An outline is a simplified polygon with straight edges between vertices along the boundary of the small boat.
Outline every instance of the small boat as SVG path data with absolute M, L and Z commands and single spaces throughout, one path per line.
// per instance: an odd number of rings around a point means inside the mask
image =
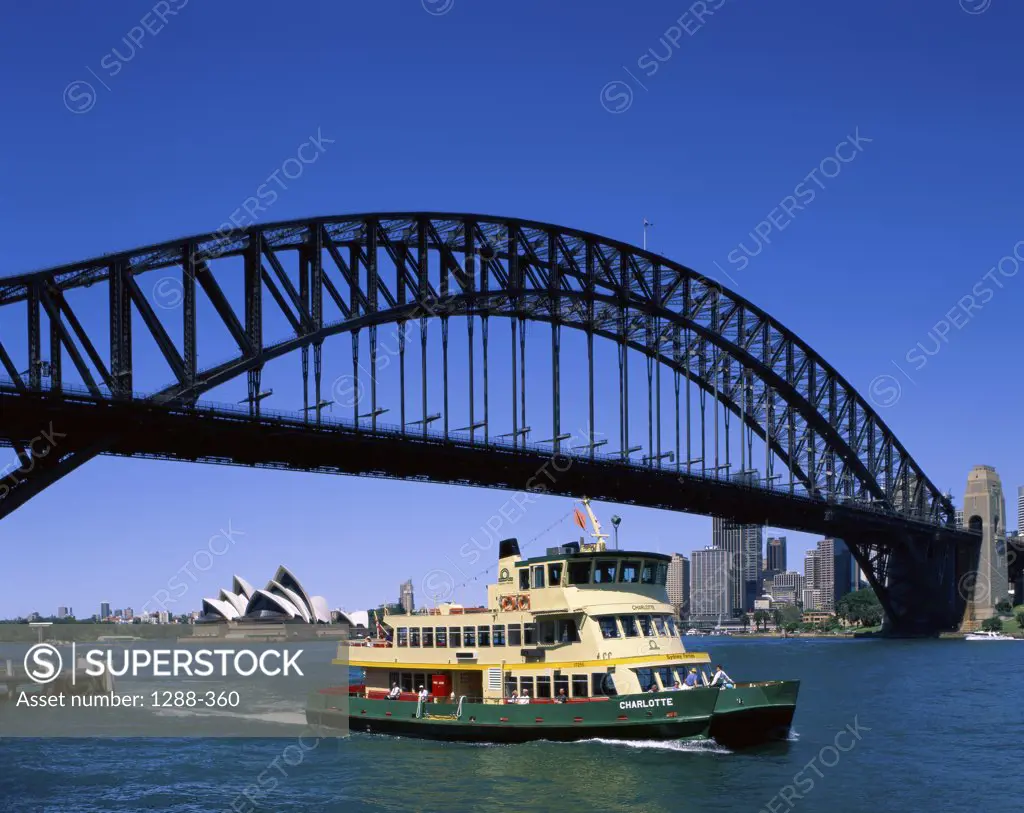
M 1001 632 L 989 631 L 978 631 L 966 635 L 964 640 L 971 641 L 1010 641 L 1019 640 L 1012 636 Z
M 488 585 L 487 606 L 474 608 L 447 603 L 413 613 L 385 614 L 377 638 L 359 646 L 339 645 L 335 666 L 363 670 L 362 684 L 322 688 L 310 693 L 305 716 L 310 724 L 362 733 L 391 734 L 440 740 L 517 744 L 537 740 L 570 741 L 597 738 L 624 740 L 713 740 L 732 748 L 787 738 L 795 711 L 799 681 L 718 682 L 708 679 L 709 654 L 686 651 L 665 586 L 671 557 L 658 553 L 610 549 L 586 498 L 582 502 L 593 528 L 593 542 L 579 541 L 549 549 L 546 555 L 523 559 L 516 539 L 499 542 L 497 582 Z M 586 529 L 586 518 L 576 510 L 576 523 Z

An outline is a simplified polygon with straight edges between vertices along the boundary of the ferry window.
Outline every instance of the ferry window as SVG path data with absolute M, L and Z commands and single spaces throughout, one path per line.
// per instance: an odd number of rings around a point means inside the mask
M 574 618 L 556 621 L 556 635 L 559 643 L 567 643 L 578 642 L 580 639 Z
M 529 692 L 531 697 L 535 697 L 534 690 L 534 681 L 533 677 L 520 677 L 519 681 L 520 687 L 520 696 L 525 691 Z
M 639 681 L 640 690 L 644 692 L 648 691 L 653 684 L 654 686 L 654 677 L 651 668 L 645 667 L 633 669 Z
M 602 634 L 603 638 L 617 638 L 621 637 L 614 616 L 602 616 L 597 618 Z
M 677 631 L 674 620 L 671 616 L 666 617 L 666 622 L 669 630 L 669 634 L 673 637 L 677 637 Z
M 594 583 L 607 583 L 614 582 L 616 573 L 616 561 L 598 561 L 595 566 L 594 573 Z
M 564 563 L 560 562 L 548 565 L 548 584 L 551 586 L 557 586 L 561 584 Z
M 406 672 L 401 673 L 401 678 L 400 682 L 402 691 L 407 692 L 413 692 L 413 677 L 412 673 Z
M 666 585 L 667 581 L 667 573 L 668 567 L 667 563 L 658 563 L 656 571 L 656 583 L 659 585 Z
M 429 682 L 425 674 L 421 673 L 414 673 L 414 684 L 418 692 L 419 686 L 429 687 Z
M 530 589 L 529 574 L 529 568 L 522 568 L 519 572 L 519 590 L 526 590 Z
M 463 633 L 464 647 L 472 647 L 476 645 L 476 632 L 475 627 L 469 626 L 464 627 Z
M 556 696 L 564 691 L 565 695 L 568 696 L 569 692 L 569 679 L 567 675 L 564 675 L 556 671 L 554 679 L 554 691 Z
M 617 690 L 615 686 L 614 678 L 612 674 L 606 673 L 603 678 L 601 688 L 601 693 L 605 696 L 617 696 Z
M 654 616 L 654 621 L 657 631 L 660 636 L 664 636 L 668 635 L 667 629 L 665 623 L 665 617 L 661 615 Z
M 477 628 L 479 645 L 482 647 L 486 646 L 490 646 L 490 626 L 480 626 Z
M 396 646 L 403 647 L 408 646 L 408 628 L 398 628 L 396 638 Z
M 583 674 L 574 674 L 572 677 L 572 697 L 588 697 L 588 682 L 587 675 Z
M 510 698 L 513 693 L 517 691 L 516 679 L 511 672 L 505 672 L 505 696 Z
M 620 570 L 619 581 L 622 582 L 635 583 L 639 581 L 640 569 L 640 563 L 636 561 L 624 561 Z
M 508 646 L 522 646 L 522 627 L 518 624 L 513 625 L 508 625 L 508 639 L 507 637 Z
M 582 584 L 588 584 L 590 580 L 591 561 L 570 561 L 568 568 L 568 583 L 573 585 Z
M 436 634 L 435 639 L 437 647 L 448 647 L 447 635 L 447 631 L 445 627 L 438 627 L 436 630 Z
M 554 621 L 543 621 L 539 623 L 540 635 L 540 644 L 551 644 L 555 643 L 555 626 Z
M 420 632 L 419 628 L 412 628 L 410 631 L 410 647 L 420 647 Z
M 425 627 L 422 631 L 422 647 L 433 647 L 433 628 L 429 627 Z
M 639 631 L 636 622 L 635 616 L 629 615 L 624 615 L 619 617 L 621 622 L 625 637 L 635 637 L 639 636 Z
M 505 625 L 493 625 L 493 646 L 505 646 Z
M 673 684 L 672 667 L 657 667 L 656 671 L 661 681 L 662 688 L 667 689 L 671 689 Z
M 536 645 L 536 628 L 535 624 L 531 622 L 532 623 L 524 623 L 523 628 L 523 645 Z
M 458 648 L 462 646 L 461 637 L 461 629 L 458 627 L 450 627 L 448 636 L 451 647 Z
M 655 567 L 656 563 L 649 561 L 644 561 L 641 573 L 641 583 L 646 584 L 654 584 L 656 580 L 655 571 Z
M 654 630 L 652 624 L 652 616 L 644 614 L 638 616 L 638 619 L 642 634 L 645 636 L 654 636 Z
M 536 679 L 536 698 L 552 698 L 552 692 L 551 676 L 538 676 Z
M 607 673 L 591 673 L 591 696 L 598 697 L 606 695 L 605 686 L 611 683 L 610 679 L 611 675 Z M 613 686 L 611 694 L 614 694 L 614 688 Z
M 542 566 L 533 567 L 532 588 L 542 588 L 545 586 L 544 575 L 544 567 Z

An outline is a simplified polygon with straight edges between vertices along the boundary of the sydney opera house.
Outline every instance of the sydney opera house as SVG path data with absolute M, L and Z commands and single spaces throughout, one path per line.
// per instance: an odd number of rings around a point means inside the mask
M 263 589 L 256 589 L 242 577 L 234 576 L 231 590 L 221 589 L 218 598 L 203 598 L 202 613 L 197 621 L 201 623 L 232 621 L 241 622 L 263 621 L 309 623 L 307 624 L 330 623 L 331 613 L 323 596 L 310 596 L 291 572 L 285 566 L 279 566 L 274 576 Z

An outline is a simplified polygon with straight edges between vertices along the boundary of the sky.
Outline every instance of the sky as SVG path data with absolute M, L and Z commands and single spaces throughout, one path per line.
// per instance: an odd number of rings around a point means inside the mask
M 410 210 L 477 212 L 541 220 L 641 244 L 646 217 L 648 248 L 708 275 L 761 307 L 809 343 L 868 398 L 929 477 L 960 502 L 971 466 L 992 464 L 1002 477 L 1013 529 L 1018 485 L 1024 484 L 1020 308 L 1024 300 L 1021 129 L 1019 37 L 1024 29 L 1024 8 L 1010 0 L 866 0 L 858 4 L 708 0 L 704 3 L 403 0 L 369 3 L 168 0 L 164 2 L 12 4 L 0 29 L 4 120 L 0 226 L 4 231 L 3 276 L 217 229 L 306 142 L 317 157 L 284 183 L 256 223 L 333 214 Z M 167 589 L 175 612 L 195 610 L 237 573 L 260 585 L 283 562 L 332 606 L 359 609 L 397 598 L 399 582 L 412 578 L 420 604 L 441 585 L 455 585 L 455 600 L 479 603 L 496 552 L 487 523 L 537 550 L 571 539 L 569 500 L 544 496 L 508 520 L 509 492 L 403 482 L 100 457 L 73 473 L 0 523 L 6 570 L 0 617 L 53 612 L 62 604 L 87 617 L 104 601 L 139 611 Z M 595 504 L 600 519 L 620 514 L 622 546 L 685 553 L 710 544 L 711 519 L 635 507 Z M 813 536 L 778 531 L 790 538 L 790 566 L 799 569 Z M 136 359 L 137 380 L 156 389 L 168 377 Z M 0 310 L 0 334 L 7 343 L 24 316 Z M 341 373 L 340 354 L 327 362 L 327 381 Z M 103 325 L 99 306 L 82 321 Z

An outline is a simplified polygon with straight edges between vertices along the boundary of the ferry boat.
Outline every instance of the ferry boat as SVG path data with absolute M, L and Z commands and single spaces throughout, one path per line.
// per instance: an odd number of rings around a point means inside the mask
M 515 743 L 537 740 L 570 741 L 597 738 L 625 740 L 712 739 L 733 748 L 787 738 L 795 710 L 799 681 L 714 683 L 708 679 L 709 654 L 685 650 L 666 586 L 670 556 L 656 553 L 610 549 L 586 498 L 582 502 L 593 528 L 593 542 L 581 540 L 547 550 L 546 555 L 523 559 L 516 538 L 499 543 L 497 582 L 487 586 L 487 606 L 471 608 L 448 602 L 413 614 L 386 614 L 376 637 L 356 646 L 340 644 L 334 664 L 343 669 L 356 666 L 365 676 L 361 684 L 322 688 L 310 694 L 306 714 L 309 724 L 365 732 L 457 741 Z M 576 523 L 586 529 L 586 518 L 575 508 Z
M 1012 636 L 1001 632 L 991 631 L 976 631 L 965 636 L 965 640 L 970 641 L 1008 641 L 1019 640 Z

